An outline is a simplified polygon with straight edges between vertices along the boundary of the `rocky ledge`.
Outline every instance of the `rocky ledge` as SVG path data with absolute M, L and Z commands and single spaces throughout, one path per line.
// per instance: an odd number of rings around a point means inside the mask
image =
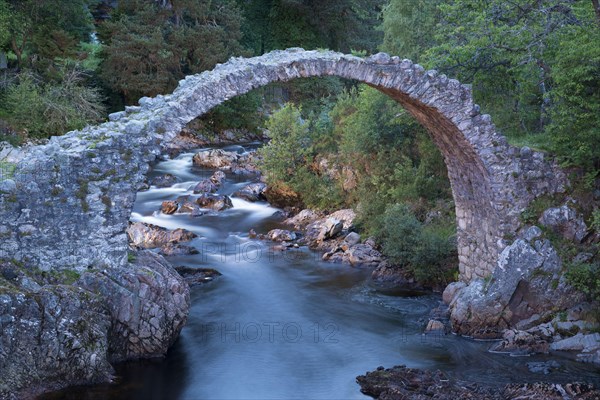
M 108 382 L 114 377 L 111 363 L 131 359 L 163 356 L 177 338 L 187 319 L 189 307 L 189 286 L 162 256 L 147 251 L 136 252 L 125 267 L 88 270 L 82 273 L 71 270 L 42 271 L 30 266 L 6 262 L 0 263 L 0 324 L 3 333 L 0 337 L 0 399 L 30 398 L 42 392 L 72 385 Z
M 596 389 L 590 384 L 577 382 L 562 384 L 540 382 L 536 383 L 510 384 L 495 387 L 463 382 L 450 378 L 440 371 L 435 371 L 412 369 L 405 366 L 397 366 L 387 369 L 380 367 L 376 370 L 357 377 L 357 381 L 361 387 L 361 392 L 376 399 L 385 400 L 451 400 L 462 399 L 495 400 L 520 399 L 535 400 L 554 400 L 575 399 L 588 400 L 600 398 L 600 391 Z

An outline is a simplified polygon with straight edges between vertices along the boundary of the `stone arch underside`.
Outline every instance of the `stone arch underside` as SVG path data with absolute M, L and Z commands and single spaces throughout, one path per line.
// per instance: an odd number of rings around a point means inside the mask
M 500 252 L 508 245 L 508 239 L 520 228 L 519 215 L 532 199 L 544 193 L 551 193 L 562 189 L 543 175 L 557 173 L 540 154 L 511 147 L 496 129 L 488 115 L 482 115 L 473 101 L 470 87 L 406 60 L 380 53 L 365 59 L 328 51 L 305 51 L 301 49 L 287 49 L 248 59 L 234 58 L 210 71 L 186 77 L 171 95 L 140 99 L 139 106 L 126 107 L 125 111 L 109 115 L 109 122 L 52 138 L 48 144 L 11 151 L 7 158 L 17 165 L 10 178 L 15 184 L 13 191 L 2 193 L 0 232 L 3 238 L 0 248 L 0 257 L 26 261 L 43 269 L 125 265 L 127 261 L 127 238 L 125 232 L 136 194 L 152 161 L 163 151 L 163 146 L 175 137 L 187 123 L 227 100 L 273 82 L 306 77 L 335 76 L 365 83 L 395 99 L 426 128 L 446 161 L 456 208 L 460 278 L 464 281 L 485 277 L 493 272 Z

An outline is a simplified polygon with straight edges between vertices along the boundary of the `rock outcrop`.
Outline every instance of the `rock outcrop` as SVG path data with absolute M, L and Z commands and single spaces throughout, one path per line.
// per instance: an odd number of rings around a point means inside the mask
M 0 323 L 2 330 L 0 337 L 0 398 L 14 399 L 31 397 L 44 391 L 58 389 L 70 385 L 108 382 L 113 379 L 113 362 L 131 359 L 163 356 L 178 336 L 187 319 L 189 307 L 189 289 L 187 284 L 161 256 L 147 251 L 136 252 L 135 261 L 126 268 L 111 268 L 87 271 L 81 274 L 71 270 L 55 271 L 50 274 L 26 266 L 3 263 L 0 268 Z
M 528 329 L 550 318 L 555 313 L 569 308 L 583 301 L 582 295 L 569 286 L 562 270 L 562 262 L 556 251 L 548 239 L 541 238 L 542 232 L 538 227 L 531 227 L 501 253 L 496 270 L 488 278 L 475 280 L 453 291 L 452 296 L 448 293 L 444 296 L 449 303 L 453 329 L 459 333 L 469 336 L 495 338 L 500 337 L 505 329 L 511 328 Z

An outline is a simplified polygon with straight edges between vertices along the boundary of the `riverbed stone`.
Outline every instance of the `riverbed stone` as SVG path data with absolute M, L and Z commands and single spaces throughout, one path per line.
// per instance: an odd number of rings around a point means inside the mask
M 539 220 L 542 225 L 545 226 L 562 235 L 565 239 L 574 241 L 579 243 L 584 239 L 587 233 L 587 227 L 582 216 L 577 213 L 577 211 L 567 205 L 564 205 L 560 207 L 556 207 L 545 210 Z

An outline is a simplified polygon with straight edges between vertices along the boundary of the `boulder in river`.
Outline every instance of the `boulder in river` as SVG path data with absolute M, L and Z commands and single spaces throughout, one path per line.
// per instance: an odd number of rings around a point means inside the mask
M 248 185 L 237 191 L 232 194 L 232 197 L 240 198 L 250 202 L 254 202 L 267 199 L 265 198 L 264 193 L 267 187 L 265 183 L 259 182 L 253 183 Z
M 232 163 L 238 159 L 238 154 L 234 152 L 231 152 L 220 149 L 213 149 L 211 150 L 205 150 L 198 153 L 194 155 L 192 160 L 194 165 L 197 165 L 202 167 L 218 169 L 227 169 L 231 168 Z
M 269 231 L 267 235 L 267 238 L 272 241 L 277 242 L 284 242 L 296 240 L 297 237 L 295 233 L 291 231 L 287 230 L 279 229 L 274 229 L 270 231 Z
M 161 227 L 154 225 L 141 222 L 136 222 L 129 225 L 127 232 L 130 242 L 134 247 L 141 248 L 153 248 L 160 247 L 169 243 L 175 243 L 189 241 L 198 236 L 192 232 L 179 228 L 171 231 Z
M 204 193 L 213 193 L 217 191 L 221 185 L 226 175 L 221 171 L 216 171 L 210 178 L 202 180 L 197 184 L 192 189 L 195 194 Z
M 153 178 L 150 183 L 150 184 L 155 186 L 159 188 L 164 188 L 173 186 L 178 180 L 176 176 L 167 173 Z
M 203 208 L 207 208 L 211 209 L 215 211 L 222 211 L 233 207 L 231 200 L 228 196 L 220 194 L 209 194 L 205 193 L 196 199 L 196 203 Z
M 214 269 L 208 268 L 195 268 L 183 266 L 178 266 L 174 269 L 183 277 L 190 287 L 197 286 L 209 282 L 222 275 L 221 273 Z
M 177 201 L 163 201 L 161 205 L 161 212 L 165 214 L 173 214 L 178 210 L 179 206 L 179 205 Z

